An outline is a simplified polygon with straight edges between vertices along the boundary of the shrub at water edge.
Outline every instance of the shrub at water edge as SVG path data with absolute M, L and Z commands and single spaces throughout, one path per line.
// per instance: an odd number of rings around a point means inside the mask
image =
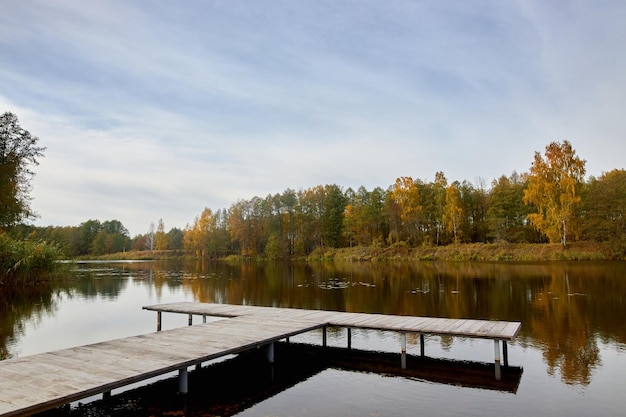
M 6 234 L 0 232 L 0 285 L 31 284 L 46 279 L 56 268 L 56 261 L 59 259 L 60 253 L 57 247 L 48 244 L 44 242 L 22 241 L 14 240 Z

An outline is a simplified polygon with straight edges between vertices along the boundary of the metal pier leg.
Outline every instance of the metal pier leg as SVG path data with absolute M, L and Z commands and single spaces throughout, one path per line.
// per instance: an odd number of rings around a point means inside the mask
M 272 342 L 266 346 L 266 350 L 267 358 L 268 363 L 273 364 L 274 362 L 274 343 Z
M 157 313 L 157 331 L 161 331 L 162 325 L 161 326 L 162 320 L 161 322 L 162 317 L 162 313 L 163 312 L 159 311 Z
M 106 391 L 102 393 L 102 399 L 103 401 L 107 401 L 110 400 L 111 396 L 111 391 Z
M 207 316 L 205 315 L 201 316 L 203 317 L 203 323 L 206 323 L 207 321 Z
M 188 371 L 186 366 L 185 368 L 183 368 L 179 369 L 179 391 L 177 391 L 181 394 L 186 394 L 188 391 Z
M 193 317 L 192 314 L 189 314 L 188 323 L 189 326 L 191 326 L 193 321 Z
M 499 381 L 501 380 L 501 375 L 500 354 L 500 345 L 499 340 L 494 340 L 495 364 L 495 378 L 498 382 Z
M 325 325 L 322 330 L 323 330 L 322 337 L 322 343 L 323 347 L 326 347 L 327 345 L 327 328 Z
M 406 369 L 406 332 L 402 332 L 401 335 L 401 367 L 402 369 Z
M 420 334 L 420 351 L 421 357 L 424 357 L 425 353 L 425 343 L 424 334 Z
M 505 367 L 507 367 L 509 366 L 508 357 L 508 346 L 506 341 L 502 341 L 503 345 L 502 344 L 503 354 L 503 362 Z
M 351 350 L 352 346 L 352 335 L 351 328 L 348 327 L 347 330 L 347 346 L 348 350 Z

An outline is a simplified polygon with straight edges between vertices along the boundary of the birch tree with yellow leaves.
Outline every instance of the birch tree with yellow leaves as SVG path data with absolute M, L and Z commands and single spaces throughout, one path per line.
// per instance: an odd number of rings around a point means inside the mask
M 460 226 L 463 219 L 463 209 L 461 203 L 461 195 L 455 181 L 445 189 L 445 204 L 443 208 L 443 221 L 447 230 L 453 234 L 454 244 L 459 243 L 460 233 Z
M 420 219 L 422 208 L 420 201 L 419 189 L 417 183 L 410 177 L 398 177 L 391 191 L 391 196 L 398 208 L 401 224 L 400 237 L 408 237 L 409 241 L 414 245 L 417 241 L 417 237 L 420 226 Z
M 167 236 L 165 230 L 165 226 L 163 220 L 164 219 L 159 219 L 156 233 L 155 234 L 155 242 L 156 250 L 166 250 L 168 245 Z
M 528 177 L 528 184 L 524 192 L 523 200 L 526 205 L 532 204 L 536 206 L 537 212 L 528 215 L 528 219 L 535 228 L 547 236 L 551 243 L 559 242 L 565 247 L 567 243 L 568 230 L 571 226 L 575 208 L 581 201 L 579 193 L 580 187 L 584 179 L 586 161 L 579 158 L 569 142 L 566 139 L 563 143 L 553 142 L 546 147 L 545 160 L 538 151 L 535 155 Z

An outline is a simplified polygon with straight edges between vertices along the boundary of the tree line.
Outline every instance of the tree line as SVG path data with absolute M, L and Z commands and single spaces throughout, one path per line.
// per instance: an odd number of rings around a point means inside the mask
M 51 242 L 57 245 L 65 257 L 83 257 L 91 255 L 97 256 L 128 251 L 161 250 L 183 250 L 183 230 L 176 228 L 171 228 L 166 234 L 164 230 L 163 221 L 159 221 L 159 229 L 152 228 L 145 234 L 139 234 L 131 239 L 129 232 L 119 220 L 112 220 L 102 221 L 90 219 L 77 226 L 59 226 L 38 227 L 21 224 L 14 227 L 10 233 L 17 239 L 26 240 L 38 240 Z
M 585 160 L 580 159 L 568 141 L 551 143 L 546 147 L 545 156 L 536 151 L 529 173 L 505 175 L 493 180 L 489 188 L 481 183 L 475 185 L 467 181 L 448 181 L 443 172 L 437 172 L 433 181 L 428 182 L 410 177 L 399 177 L 388 189 L 376 188 L 369 190 L 364 187 L 343 189 L 337 185 L 322 185 L 299 191 L 288 189 L 282 193 L 238 201 L 229 208 L 216 211 L 207 208 L 184 229 L 184 246 L 200 257 L 216 258 L 231 254 L 277 258 L 308 255 L 317 249 L 362 246 L 384 246 L 402 243 L 412 247 L 426 247 L 456 243 L 484 243 L 504 241 L 514 243 L 559 243 L 565 246 L 569 241 L 590 240 L 608 243 L 616 253 L 623 253 L 626 248 L 626 170 L 616 169 L 585 181 Z
M 282 193 L 238 201 L 229 208 L 214 212 L 207 207 L 184 231 L 185 249 L 194 250 L 198 257 L 216 258 L 231 254 L 277 258 L 293 256 L 306 256 L 317 249 L 359 246 L 387 246 L 402 242 L 411 247 L 427 247 L 457 243 L 495 242 L 528 243 L 552 242 L 566 244 L 567 240 L 594 240 L 611 244 L 617 252 L 624 252 L 626 193 L 626 170 L 615 170 L 582 184 L 579 205 L 568 215 L 556 211 L 552 208 L 544 209 L 562 215 L 552 219 L 531 217 L 540 213 L 534 204 L 526 204 L 530 181 L 527 175 L 512 174 L 494 180 L 490 189 L 474 185 L 466 181 L 447 183 L 443 173 L 437 173 L 435 181 L 427 182 L 406 177 L 398 178 L 395 184 L 387 189 L 377 188 L 370 190 L 364 188 L 343 190 L 337 185 L 318 186 L 297 192 L 289 189 Z M 571 210 L 565 206 L 561 211 Z
M 14 226 L 11 233 L 16 237 L 44 240 L 56 243 L 67 257 L 98 255 L 131 250 L 185 250 L 204 258 L 219 258 L 231 255 L 251 257 L 283 258 L 307 256 L 317 250 L 358 246 L 373 246 L 380 247 L 401 244 L 411 247 L 428 247 L 460 243 L 508 242 L 513 243 L 559 243 L 565 246 L 569 241 L 592 240 L 609 244 L 618 255 L 626 250 L 626 171 L 619 168 L 585 180 L 585 160 L 580 159 L 568 141 L 550 143 L 543 154 L 536 152 L 528 173 L 503 175 L 487 185 L 483 182 L 449 181 L 443 172 L 437 172 L 431 182 L 402 176 L 386 189 L 379 187 L 369 190 L 364 187 L 344 189 L 336 184 L 322 185 L 300 190 L 287 189 L 281 193 L 237 201 L 229 207 L 216 210 L 206 208 L 184 229 L 173 228 L 166 232 L 163 220 L 150 224 L 148 232 L 132 238 L 119 220 L 102 221 L 89 220 L 77 226 L 53 227 Z

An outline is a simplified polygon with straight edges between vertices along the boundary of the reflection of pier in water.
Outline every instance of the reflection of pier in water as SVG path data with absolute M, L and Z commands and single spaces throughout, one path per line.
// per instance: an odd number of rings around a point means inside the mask
M 521 379 L 522 369 L 518 367 L 503 368 L 501 381 L 493 379 L 493 364 L 487 363 L 447 360 L 408 355 L 406 368 L 399 367 L 399 353 L 389 353 L 281 342 L 275 345 L 276 362 L 267 363 L 263 349 L 253 350 L 230 359 L 203 367 L 189 374 L 190 386 L 202 388 L 192 389 L 184 396 L 177 394 L 178 379 L 174 377 L 116 395 L 105 401 L 100 400 L 74 410 L 69 414 L 84 415 L 89 408 L 89 415 L 139 415 L 152 409 L 158 409 L 163 413 L 184 410 L 193 414 L 220 415 L 225 416 L 237 414 L 282 392 L 328 369 L 333 369 L 382 375 L 386 377 L 404 378 L 463 387 L 493 390 L 516 394 Z
M 372 373 L 390 376 L 421 380 L 464 387 L 485 389 L 516 393 L 520 382 L 523 371 L 522 367 L 508 366 L 502 368 L 502 374 L 500 380 L 496 380 L 493 375 L 494 365 L 490 363 L 433 358 L 422 356 L 407 355 L 406 367 L 399 366 L 399 354 L 391 353 L 355 350 L 350 350 L 334 347 L 321 347 L 308 345 L 295 346 L 294 350 L 302 350 L 321 358 L 328 367 L 352 371 Z

